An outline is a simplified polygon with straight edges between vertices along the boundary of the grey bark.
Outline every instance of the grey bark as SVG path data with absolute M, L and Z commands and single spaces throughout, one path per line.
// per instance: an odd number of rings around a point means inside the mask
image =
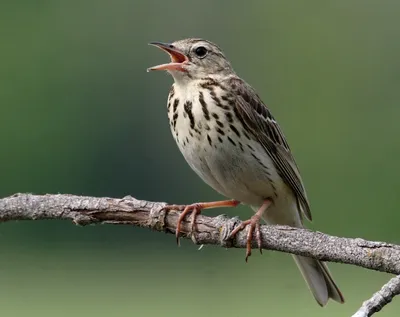
M 77 225 L 101 224 L 125 224 L 148 228 L 157 231 L 174 233 L 180 212 L 174 210 L 167 212 L 163 209 L 166 203 L 143 201 L 129 196 L 121 199 L 106 197 L 102 198 L 68 195 L 49 195 L 16 194 L 12 196 L 0 199 L 0 221 L 55 219 L 71 220 Z M 360 238 L 346 238 L 328 235 L 324 233 L 284 226 L 272 226 L 262 225 L 261 229 L 263 249 L 274 250 L 310 257 L 324 261 L 335 262 L 355 265 L 369 269 L 400 275 L 400 246 L 383 242 L 368 241 Z M 190 229 L 190 217 L 186 217 L 181 227 L 182 237 L 191 238 L 195 244 L 211 244 L 229 248 L 246 248 L 246 229 L 241 232 L 232 240 L 227 239 L 229 234 L 241 221 L 237 218 L 230 218 L 224 215 L 216 217 L 209 217 L 200 214 L 197 218 L 194 233 Z M 370 300 L 363 305 L 365 311 L 373 306 L 381 307 L 393 297 L 399 293 L 399 280 L 396 287 L 389 297 L 388 290 L 393 290 L 393 283 L 379 292 Z M 385 299 L 379 302 L 379 296 Z M 354 316 L 372 316 L 367 314 Z M 256 248 L 255 242 L 252 247 Z
M 386 284 L 368 300 L 364 302 L 362 306 L 352 317 L 368 317 L 372 316 L 375 312 L 379 312 L 384 306 L 391 302 L 393 297 L 400 294 L 400 275 L 393 278 Z

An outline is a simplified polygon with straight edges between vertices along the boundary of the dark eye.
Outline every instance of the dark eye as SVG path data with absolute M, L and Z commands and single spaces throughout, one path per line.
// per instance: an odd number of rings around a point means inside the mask
M 208 52 L 206 48 L 202 46 L 200 46 L 196 48 L 194 52 L 195 52 L 196 55 L 200 58 L 201 58 L 205 57 Z

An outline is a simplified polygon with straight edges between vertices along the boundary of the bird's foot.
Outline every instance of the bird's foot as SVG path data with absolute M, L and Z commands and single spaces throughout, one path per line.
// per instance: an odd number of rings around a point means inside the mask
M 270 205 L 273 202 L 270 200 L 265 200 L 263 205 L 259 209 L 251 218 L 243 222 L 236 228 L 231 232 L 228 238 L 231 239 L 235 237 L 238 232 L 244 229 L 249 226 L 247 234 L 246 247 L 246 254 L 245 261 L 248 261 L 249 256 L 251 256 L 252 250 L 253 233 L 255 232 L 256 240 L 258 248 L 262 255 L 262 242 L 260 226 L 260 221 L 265 211 Z
M 200 203 L 196 203 L 188 205 L 169 205 L 165 206 L 162 210 L 170 211 L 171 210 L 175 210 L 182 211 L 178 219 L 176 229 L 176 236 L 178 246 L 179 244 L 179 236 L 181 228 L 182 223 L 187 214 L 191 213 L 192 214 L 190 226 L 191 233 L 193 233 L 195 229 L 196 218 L 200 214 L 202 210 L 220 207 L 233 207 L 237 206 L 240 202 L 235 200 L 226 200 L 224 201 L 208 202 Z
M 256 237 L 257 245 L 260 251 L 261 254 L 262 252 L 262 244 L 260 226 L 260 217 L 257 216 L 259 215 L 254 215 L 249 219 L 245 221 L 244 221 L 236 228 L 230 233 L 229 238 L 234 238 L 238 232 L 244 229 L 245 229 L 248 225 L 249 227 L 247 234 L 246 253 L 246 259 L 245 257 L 246 262 L 248 261 L 248 257 L 251 256 L 252 249 L 251 247 L 253 239 L 253 235 L 254 231 L 256 233 Z

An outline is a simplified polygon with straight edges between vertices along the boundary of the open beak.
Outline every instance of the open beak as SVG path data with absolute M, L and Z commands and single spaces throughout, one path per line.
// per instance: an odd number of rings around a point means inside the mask
M 171 59 L 171 62 L 169 63 L 159 65 L 148 68 L 147 71 L 159 70 L 176 71 L 185 71 L 184 66 L 183 68 L 184 64 L 188 61 L 188 57 L 178 50 L 171 44 L 167 43 L 156 42 L 152 42 L 148 45 L 152 45 L 157 47 L 168 53 Z

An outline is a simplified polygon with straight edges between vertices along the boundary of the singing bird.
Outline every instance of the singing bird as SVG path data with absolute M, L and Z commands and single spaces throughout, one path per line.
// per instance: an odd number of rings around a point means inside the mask
M 178 222 L 176 233 L 178 237 L 182 220 L 188 213 L 192 213 L 192 231 L 196 215 L 203 209 L 228 206 L 236 206 L 240 203 L 251 206 L 255 214 L 232 232 L 230 236 L 234 237 L 238 231 L 249 226 L 246 260 L 251 253 L 251 243 L 253 232 L 258 232 L 261 218 L 268 224 L 277 224 L 303 228 L 303 217 L 311 221 L 310 206 L 298 168 L 282 130 L 268 108 L 250 85 L 236 75 L 231 65 L 220 48 L 210 41 L 194 38 L 189 38 L 170 43 L 154 42 L 150 43 L 169 54 L 172 62 L 152 67 L 147 70 L 165 70 L 172 75 L 174 82 L 168 96 L 168 115 L 171 131 L 180 150 L 189 165 L 208 185 L 221 194 L 230 199 L 216 202 L 197 203 L 185 206 L 168 205 L 168 209 L 177 208 L 183 210 Z M 329 272 L 326 264 L 317 260 L 300 256 L 293 256 L 308 286 L 319 305 L 324 306 L 330 298 L 343 304 L 344 299 Z M 259 246 L 261 241 L 257 238 Z

